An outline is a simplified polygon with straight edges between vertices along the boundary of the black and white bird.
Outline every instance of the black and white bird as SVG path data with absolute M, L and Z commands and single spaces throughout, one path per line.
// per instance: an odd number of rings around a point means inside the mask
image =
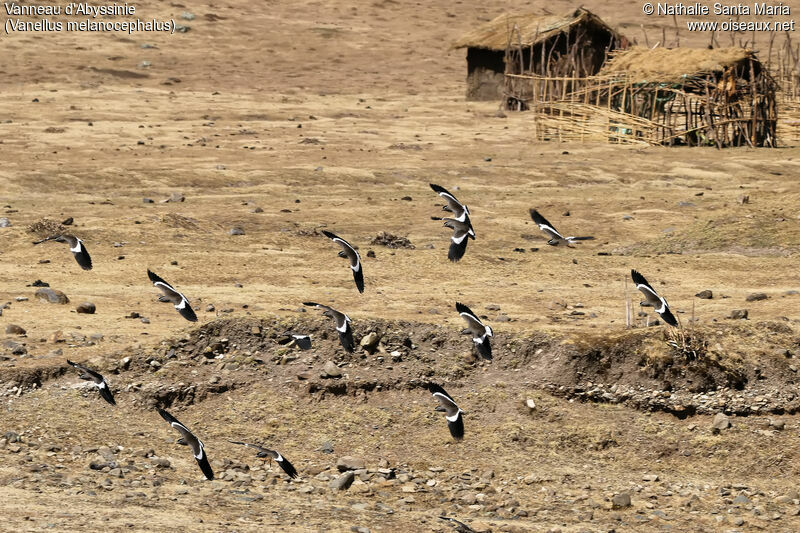
M 480 355 L 487 359 L 492 359 L 492 351 L 489 338 L 493 336 L 492 328 L 483 324 L 481 320 L 464 304 L 457 302 L 456 309 L 462 318 L 466 321 L 468 326 L 463 333 L 470 333 L 473 337 L 473 341 Z
M 431 217 L 434 220 L 440 220 L 444 221 L 444 226 L 454 230 L 451 238 L 451 242 L 448 253 L 448 258 L 453 262 L 458 262 L 465 254 L 469 238 L 475 240 L 475 234 L 473 229 L 469 220 L 462 222 L 451 218 Z
M 82 365 L 67 360 L 68 364 L 77 369 L 80 373 L 80 379 L 93 381 L 101 397 L 111 405 L 116 405 L 116 403 L 107 381 L 101 374 Z
M 304 302 L 304 305 L 317 308 L 323 310 L 323 315 L 332 318 L 335 322 L 340 341 L 344 349 L 348 352 L 353 352 L 355 344 L 353 337 L 353 333 L 350 324 L 351 320 L 347 315 L 336 310 L 328 306 L 313 302 Z
M 296 347 L 301 350 L 310 350 L 312 347 L 311 339 L 309 335 L 297 334 L 290 331 L 284 333 L 282 337 L 278 341 L 279 344 L 284 345 L 288 345 Z
M 276 462 L 290 478 L 296 478 L 298 475 L 294 466 L 284 457 L 277 451 L 266 448 L 259 445 L 230 440 L 231 443 L 255 449 L 257 452 L 256 456 L 265 460 L 275 460 Z
M 63 243 L 67 243 L 75 259 L 82 269 L 87 270 L 92 270 L 92 260 L 82 240 L 72 235 L 57 235 L 55 236 L 51 236 L 33 243 L 35 245 L 49 241 L 53 241 Z
M 148 269 L 148 278 L 152 281 L 154 286 L 162 291 L 163 297 L 172 303 L 177 311 L 187 320 L 193 322 L 198 320 L 196 315 L 185 296 L 181 293 L 177 291 L 169 284 L 153 272 Z
M 469 238 L 475 240 L 475 233 L 470 220 L 468 207 L 457 200 L 454 196 L 441 186 L 434 184 L 430 184 L 431 188 L 448 202 L 442 209 L 453 214 L 453 218 L 431 217 L 434 220 L 443 220 L 444 226 L 453 230 L 453 234 L 451 237 L 451 244 L 448 253 L 448 257 L 452 262 L 457 262 L 464 256 Z
M 538 226 L 549 238 L 547 244 L 552 246 L 565 245 L 570 248 L 574 248 L 571 244 L 578 241 L 593 240 L 594 236 L 587 236 L 579 237 L 571 236 L 565 237 L 556 230 L 553 225 L 549 222 L 535 209 L 530 209 L 530 215 L 533 220 Z
M 632 279 L 637 289 L 641 291 L 645 297 L 645 301 L 640 302 L 640 305 L 646 307 L 653 307 L 656 313 L 670 326 L 677 327 L 678 323 L 675 317 L 670 310 L 668 305 L 665 299 L 657 294 L 657 293 L 642 275 L 637 270 L 631 270 Z
M 460 222 L 468 222 L 469 210 L 467 206 L 459 202 L 451 193 L 441 186 L 431 183 L 430 186 L 434 191 L 447 201 L 447 205 L 442 208 L 444 210 L 453 213 L 453 218 Z
M 438 384 L 430 383 L 427 388 L 438 401 L 440 405 L 435 408 L 436 411 L 444 411 L 450 432 L 453 438 L 458 441 L 462 440 L 464 436 L 463 412 L 448 393 Z
M 178 442 L 189 446 L 192 450 L 194 457 L 207 480 L 214 480 L 214 474 L 205 452 L 203 443 L 184 425 L 169 413 L 162 409 L 158 408 L 159 414 L 176 430 L 180 433 L 182 437 Z
M 356 286 L 360 293 L 364 293 L 364 284 L 362 263 L 360 255 L 356 249 L 346 241 L 331 232 L 322 229 L 323 234 L 334 242 L 340 245 L 342 249 L 338 254 L 341 257 L 347 258 L 353 273 L 353 275 Z

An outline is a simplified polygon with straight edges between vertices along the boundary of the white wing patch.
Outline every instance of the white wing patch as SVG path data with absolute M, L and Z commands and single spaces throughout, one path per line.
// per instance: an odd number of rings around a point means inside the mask
M 450 422 L 454 422 L 458 419 L 462 412 L 460 408 L 459 408 L 456 414 L 451 417 L 452 416 L 446 416 L 446 419 Z

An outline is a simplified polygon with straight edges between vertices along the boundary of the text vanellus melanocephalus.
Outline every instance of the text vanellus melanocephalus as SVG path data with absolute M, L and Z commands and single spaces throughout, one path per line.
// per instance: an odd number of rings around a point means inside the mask
M 82 365 L 67 360 L 68 364 L 75 368 L 81 373 L 80 378 L 84 380 L 91 380 L 97 388 L 101 397 L 111 405 L 116 405 L 116 403 L 107 381 L 101 374 Z
M 177 291 L 169 284 L 153 272 L 148 269 L 148 275 L 154 286 L 162 291 L 163 297 L 170 301 L 178 312 L 186 319 L 193 322 L 198 320 L 196 315 L 185 296 L 181 293 Z
M 230 440 L 231 443 L 248 447 L 255 449 L 257 452 L 256 456 L 265 460 L 275 460 L 276 462 L 290 478 L 296 478 L 298 475 L 294 466 L 284 457 L 277 451 L 266 448 L 259 445 Z
M 469 333 L 473 336 L 473 341 L 480 355 L 487 359 L 492 359 L 492 351 L 489 339 L 494 335 L 491 327 L 484 325 L 478 316 L 471 311 L 466 305 L 456 302 L 456 309 L 460 315 L 466 322 L 468 326 L 464 332 Z
M 440 220 L 444 222 L 444 226 L 453 230 L 450 247 L 448 253 L 448 257 L 451 261 L 456 262 L 460 260 L 464 255 L 467 247 L 468 239 L 475 239 L 475 233 L 470 220 L 468 207 L 457 200 L 454 196 L 441 186 L 434 184 L 430 184 L 431 188 L 447 201 L 447 205 L 443 206 L 443 210 L 453 213 L 453 218 L 431 217 L 434 220 Z
M 594 236 L 587 236 L 579 237 L 571 236 L 565 237 L 557 231 L 553 225 L 549 222 L 535 209 L 530 209 L 530 215 L 534 222 L 538 225 L 539 229 L 545 233 L 549 238 L 547 244 L 553 246 L 557 246 L 562 244 L 573 249 L 572 243 L 574 242 L 588 240 L 593 240 Z
M 440 405 L 435 408 L 436 411 L 444 411 L 450 432 L 452 436 L 455 440 L 462 440 L 464 436 L 464 425 L 462 416 L 463 412 L 448 393 L 438 384 L 430 383 L 427 388 L 439 402 Z
M 194 457 L 207 480 L 214 480 L 214 474 L 205 452 L 203 443 L 184 425 L 169 413 L 159 407 L 158 412 L 170 425 L 180 433 L 182 437 L 179 442 L 188 445 L 192 450 Z
M 637 289 L 641 291 L 645 297 L 645 301 L 640 302 L 640 306 L 646 306 L 653 307 L 656 313 L 670 326 L 677 327 L 678 323 L 675 317 L 672 313 L 665 299 L 657 294 L 657 293 L 642 275 L 637 270 L 631 270 L 632 279 L 635 284 Z
M 347 315 L 336 310 L 328 306 L 313 302 L 304 302 L 304 305 L 318 308 L 323 310 L 323 315 L 332 318 L 335 322 L 340 341 L 344 349 L 348 352 L 353 352 L 355 344 L 353 337 L 352 329 L 350 325 L 351 320 Z
M 350 244 L 348 242 L 329 231 L 322 230 L 323 234 L 334 242 L 340 245 L 342 249 L 338 254 L 341 257 L 348 258 L 356 286 L 360 293 L 364 293 L 364 288 L 363 269 L 360 255 L 356 249 Z
M 55 235 L 32 243 L 35 245 L 43 243 L 43 242 L 52 241 L 63 243 L 67 243 L 75 259 L 82 269 L 87 270 L 92 270 L 92 260 L 82 240 L 72 235 Z

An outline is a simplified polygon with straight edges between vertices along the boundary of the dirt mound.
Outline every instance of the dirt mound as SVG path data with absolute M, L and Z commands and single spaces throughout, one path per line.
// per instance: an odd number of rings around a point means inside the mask
M 415 249 L 415 247 L 407 237 L 398 236 L 384 231 L 381 231 L 378 235 L 371 240 L 369 244 L 384 246 L 390 248 L 395 248 Z
M 28 232 L 43 237 L 61 234 L 66 231 L 66 227 L 60 223 L 50 219 L 43 218 L 38 221 L 31 224 L 26 228 Z
M 491 361 L 484 361 L 475 354 L 470 338 L 453 329 L 430 324 L 403 321 L 369 320 L 353 322 L 356 350 L 349 354 L 342 349 L 332 323 L 327 318 L 305 316 L 293 318 L 232 318 L 215 320 L 198 328 L 187 337 L 166 342 L 138 362 L 140 370 L 151 371 L 152 361 L 190 360 L 199 373 L 204 368 L 233 373 L 224 382 L 215 381 L 209 386 L 184 386 L 185 391 L 156 386 L 146 394 L 152 403 L 192 402 L 242 385 L 253 378 L 252 369 L 279 377 L 311 394 L 358 395 L 389 390 L 411 390 L 431 381 L 460 383 L 471 386 L 519 378 L 552 394 L 587 401 L 626 404 L 637 409 L 666 411 L 681 417 L 724 410 L 743 415 L 761 412 L 794 412 L 800 410 L 800 400 L 790 391 L 797 378 L 791 367 L 791 353 L 784 347 L 798 344 L 796 336 L 788 325 L 776 322 L 722 325 L 693 332 L 709 348 L 702 357 L 692 359 L 669 343 L 672 339 L 659 328 L 624 330 L 617 334 L 575 335 L 515 335 L 498 332 L 493 339 L 496 357 Z M 311 336 L 313 349 L 304 352 L 285 343 L 289 332 Z M 321 370 L 328 361 L 337 365 L 342 375 L 333 379 Z

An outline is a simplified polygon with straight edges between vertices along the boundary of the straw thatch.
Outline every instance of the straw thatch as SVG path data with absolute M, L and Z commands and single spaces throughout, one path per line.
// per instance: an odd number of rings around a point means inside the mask
M 521 41 L 514 43 L 526 47 L 543 42 L 557 35 L 570 32 L 573 26 L 580 25 L 591 26 L 616 38 L 622 37 L 590 11 L 579 8 L 562 15 L 520 14 L 503 14 L 482 26 L 464 35 L 454 43 L 453 48 L 475 48 L 498 51 L 505 51 L 509 43 L 512 28 L 516 28 L 514 33 L 519 35 Z
M 678 48 L 674 49 L 633 47 L 616 52 L 599 72 L 599 76 L 619 74 L 625 75 L 630 81 L 637 83 L 682 83 L 688 78 L 702 78 L 711 74 L 718 74 L 739 67 L 745 77 L 749 76 L 749 68 L 750 60 L 756 58 L 751 50 L 736 47 L 730 48 L 702 49 Z M 761 71 L 758 65 L 755 75 Z

